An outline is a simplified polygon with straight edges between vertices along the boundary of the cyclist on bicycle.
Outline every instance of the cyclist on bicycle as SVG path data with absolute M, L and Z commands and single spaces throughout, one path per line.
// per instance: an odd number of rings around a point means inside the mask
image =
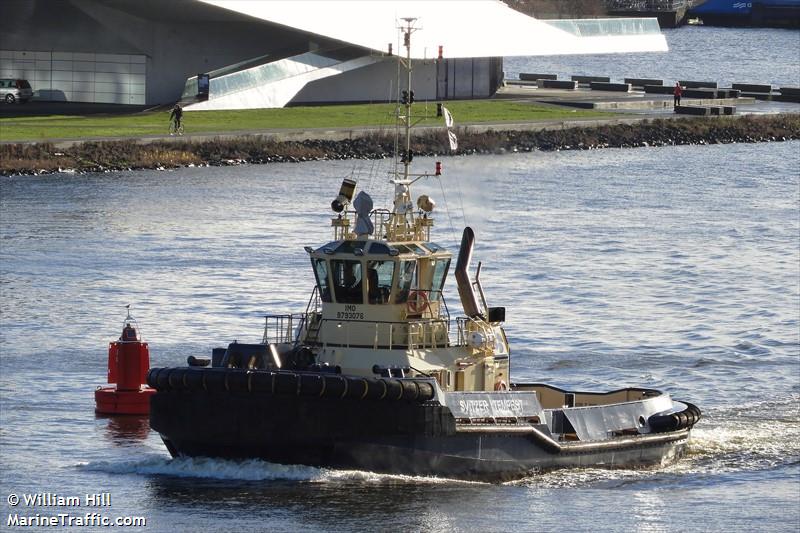
M 176 103 L 171 112 L 170 119 L 173 123 L 175 132 L 179 132 L 181 127 L 182 115 L 183 111 L 181 106 Z

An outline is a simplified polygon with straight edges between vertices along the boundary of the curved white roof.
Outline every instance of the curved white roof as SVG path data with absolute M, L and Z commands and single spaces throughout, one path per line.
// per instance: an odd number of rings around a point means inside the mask
M 391 41 L 395 53 L 405 53 L 398 44 L 398 27 L 402 18 L 413 17 L 418 19 L 412 41 L 412 57 L 419 59 L 436 57 L 440 45 L 446 58 L 520 56 L 667 51 L 667 44 L 655 19 L 590 19 L 542 21 L 513 10 L 500 1 L 488 0 L 457 1 L 429 0 L 395 1 L 391 0 L 268 0 L 199 0 L 205 3 L 267 21 L 375 50 L 386 52 Z

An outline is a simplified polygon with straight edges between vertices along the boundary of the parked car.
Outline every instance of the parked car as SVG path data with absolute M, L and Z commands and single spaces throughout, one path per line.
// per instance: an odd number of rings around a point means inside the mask
M 7 103 L 12 104 L 18 101 L 21 103 L 27 102 L 33 95 L 32 87 L 28 81 L 24 79 L 0 79 L 0 97 Z

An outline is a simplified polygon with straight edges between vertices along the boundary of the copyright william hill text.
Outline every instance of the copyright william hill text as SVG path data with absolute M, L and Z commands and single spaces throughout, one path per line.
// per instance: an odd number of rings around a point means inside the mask
M 77 495 L 65 495 L 47 492 L 36 493 L 8 494 L 6 501 L 11 508 L 24 507 L 30 512 L 12 512 L 7 515 L 6 527 L 87 527 L 91 528 L 114 527 L 147 527 L 147 518 L 138 516 L 108 516 L 95 511 L 80 512 L 77 508 L 111 508 L 111 494 L 107 492 Z M 33 508 L 45 508 L 47 512 L 33 512 Z

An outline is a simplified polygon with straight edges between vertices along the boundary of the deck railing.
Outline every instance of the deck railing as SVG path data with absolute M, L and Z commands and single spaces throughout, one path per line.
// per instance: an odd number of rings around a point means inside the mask
M 304 323 L 306 319 L 306 313 L 289 314 L 269 315 L 265 316 L 265 326 L 262 341 L 263 344 L 275 344 L 294 343 L 297 333 Z
M 376 349 L 434 349 L 449 346 L 465 346 L 469 343 L 468 335 L 476 329 L 475 320 L 465 317 L 457 317 L 455 321 L 456 328 L 454 333 L 452 329 L 453 322 L 442 291 L 416 291 L 425 293 L 429 304 L 419 315 L 415 315 L 404 321 L 370 321 L 331 319 L 321 319 L 319 294 L 315 286 L 311 295 L 305 312 L 269 315 L 265 316 L 265 323 L 262 344 L 293 344 L 302 343 L 317 344 L 317 335 L 326 323 L 335 322 L 340 331 L 339 338 L 344 337 L 344 346 L 358 345 L 364 347 L 364 328 L 372 328 L 369 345 Z M 360 335 L 352 334 L 354 327 L 359 327 Z
M 415 216 L 413 225 L 400 225 L 396 226 L 392 225 L 393 216 L 392 212 L 386 209 L 375 209 L 370 214 L 370 218 L 375 228 L 375 234 L 384 235 L 390 241 L 430 241 L 430 235 L 432 224 L 432 219 L 425 216 Z M 334 240 L 354 239 L 355 235 L 356 212 L 348 209 L 339 214 L 333 225 L 334 233 Z
M 265 315 L 265 326 L 262 338 L 262 343 L 267 344 L 281 344 L 288 343 L 295 344 L 300 341 L 299 336 L 319 313 L 320 305 L 320 299 L 316 284 L 313 288 L 304 313 L 292 313 L 269 315 Z

